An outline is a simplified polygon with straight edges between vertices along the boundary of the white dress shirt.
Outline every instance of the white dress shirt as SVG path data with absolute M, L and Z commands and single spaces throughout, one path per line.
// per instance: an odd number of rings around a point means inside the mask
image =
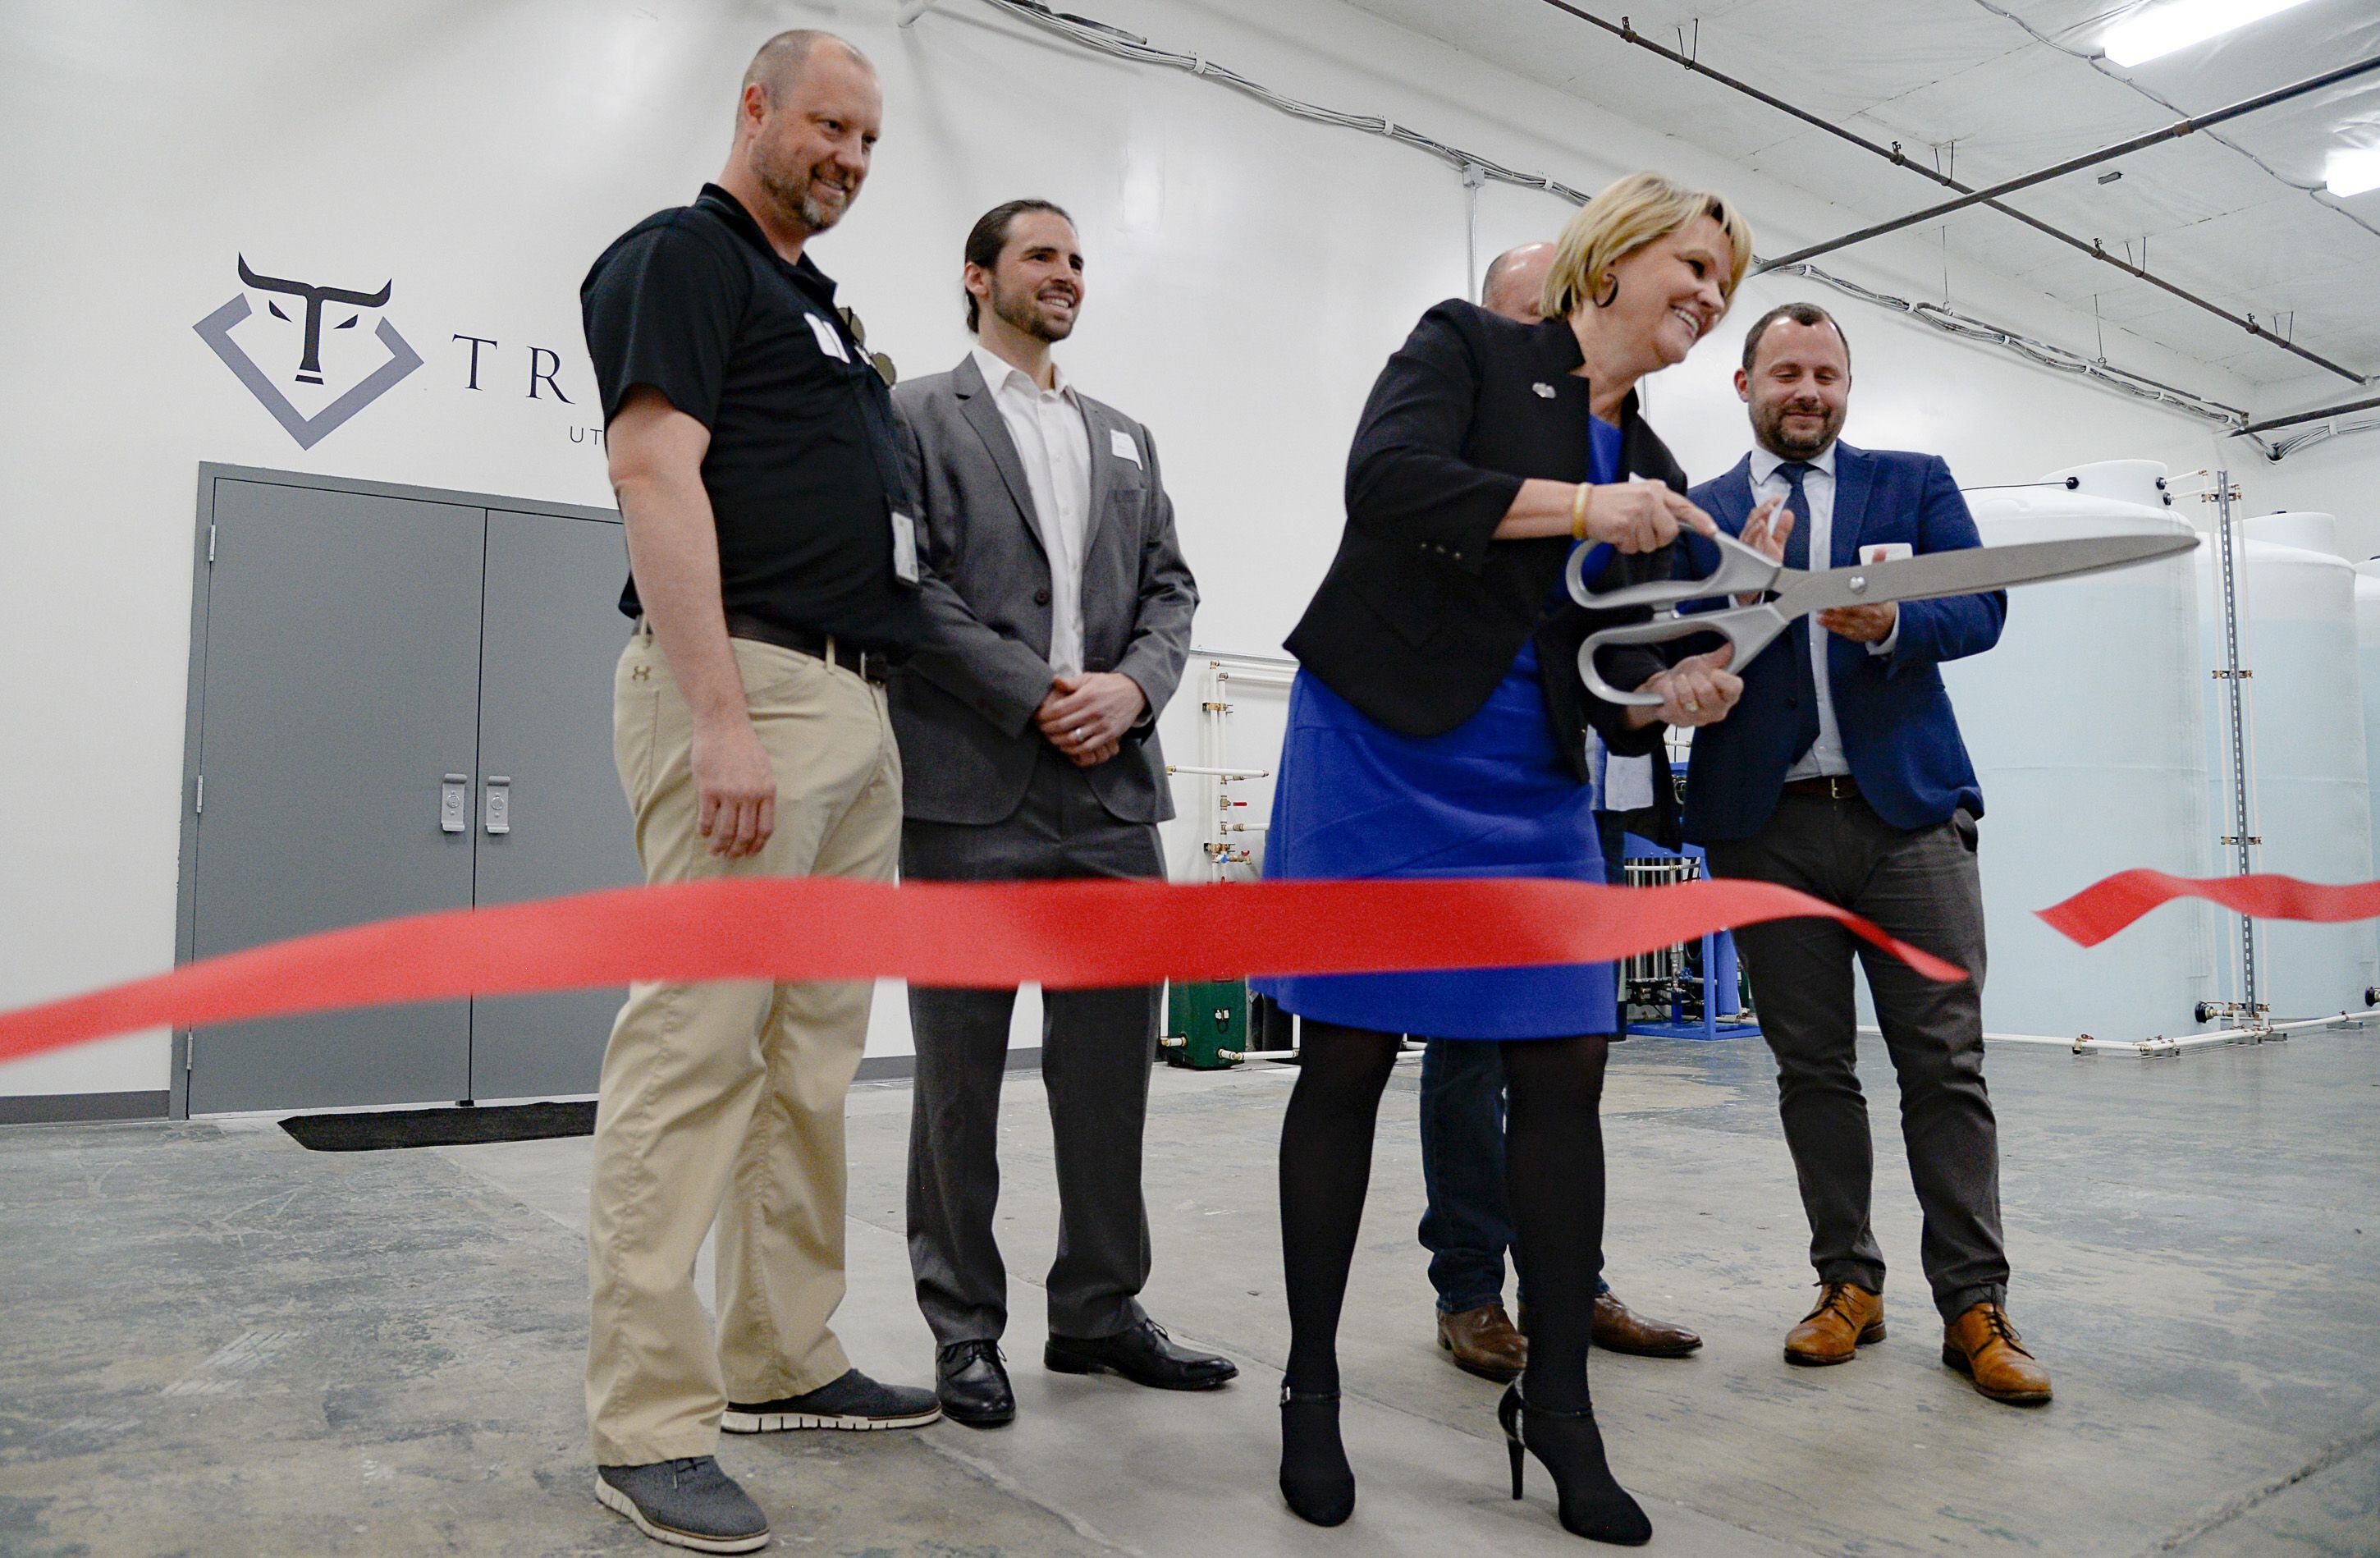
M 1605 749 L 1596 809 L 1617 812 L 1634 810 L 1654 806 L 1653 761 L 1650 755 L 1622 757 L 1610 755 Z M 1599 745 L 1599 740 L 1591 730 L 1588 737 Z
M 1041 390 L 1029 375 L 978 345 L 972 352 L 1017 451 L 1051 570 L 1050 666 L 1061 675 L 1079 675 L 1083 669 L 1084 620 L 1080 592 L 1089 522 L 1091 455 L 1087 422 L 1073 390 L 1061 371 L 1052 363 L 1053 389 Z
M 1808 621 L 1810 659 L 1816 696 L 1819 732 L 1810 749 L 1788 770 L 1786 781 L 1851 773 L 1832 701 L 1828 653 L 1832 634 L 1819 625 L 1814 615 Z M 1803 476 L 1803 493 L 1810 512 L 1795 517 L 1808 542 L 1808 568 L 1821 570 L 1830 567 L 1837 444 L 1832 443 L 1806 463 L 1813 468 Z M 1791 479 L 1779 469 L 1786 459 L 1764 447 L 1755 447 L 1750 456 L 1754 504 L 1787 494 Z M 1888 654 L 1896 643 L 1900 625 L 1897 612 L 1893 628 L 1884 640 L 1865 646 L 1871 655 Z

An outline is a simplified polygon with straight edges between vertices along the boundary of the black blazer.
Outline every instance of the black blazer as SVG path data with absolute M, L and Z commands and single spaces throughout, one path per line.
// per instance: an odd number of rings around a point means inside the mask
M 1429 309 L 1376 381 L 1350 454 L 1343 540 L 1329 572 L 1286 644 L 1302 665 L 1369 717 L 1394 731 L 1421 737 L 1445 733 L 1476 712 L 1529 639 L 1536 639 L 1548 721 L 1579 777 L 1587 777 L 1585 732 L 1591 724 L 1613 753 L 1641 755 L 1660 744 L 1662 725 L 1627 729 L 1621 709 L 1587 695 L 1576 671 L 1576 651 L 1589 630 L 1649 615 L 1646 610 L 1602 614 L 1555 599 L 1572 542 L 1565 536 L 1516 542 L 1490 540 L 1526 477 L 1585 481 L 1591 463 L 1589 383 L 1572 373 L 1584 359 L 1567 321 L 1523 324 L 1454 298 Z M 1652 478 L 1683 493 L 1685 474 L 1638 413 L 1633 391 L 1621 407 L 1622 475 Z M 1598 588 L 1669 578 L 1672 548 L 1617 556 Z M 1665 663 L 1656 650 L 1608 651 L 1599 663 L 1611 685 L 1633 688 Z

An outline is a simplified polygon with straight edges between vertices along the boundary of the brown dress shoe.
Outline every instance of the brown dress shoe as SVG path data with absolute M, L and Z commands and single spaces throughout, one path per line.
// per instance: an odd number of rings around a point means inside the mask
M 1526 1363 L 1527 1343 L 1512 1324 L 1500 1301 L 1437 1318 L 1439 1345 L 1449 1351 L 1455 1365 L 1468 1373 L 1500 1382 L 1512 1382 L 1521 1374 Z
M 1975 1304 L 1948 1324 L 1942 1349 L 1943 1363 L 1969 1376 L 1979 1394 L 1997 1401 L 2017 1405 L 2041 1405 L 2052 1399 L 2051 1382 L 2046 1371 L 2022 1345 L 2020 1338 L 2001 1306 L 1986 1301 Z
M 1592 1341 L 1595 1345 L 1614 1352 L 1647 1357 L 1672 1357 L 1684 1356 L 1703 1345 L 1701 1337 L 1688 1329 L 1637 1316 L 1608 1288 L 1597 1294 L 1593 1303 Z
M 1790 1332 L 1784 1345 L 1784 1358 L 1791 1364 L 1808 1366 L 1835 1365 L 1852 1359 L 1857 1346 L 1883 1340 L 1886 1334 L 1880 1295 L 1849 1283 L 1826 1283 L 1817 1306 Z

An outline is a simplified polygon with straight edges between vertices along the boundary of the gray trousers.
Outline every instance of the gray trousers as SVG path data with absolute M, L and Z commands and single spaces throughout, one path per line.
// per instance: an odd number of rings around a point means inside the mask
M 1848 1281 L 1880 1293 L 1886 1266 L 1870 1222 L 1873 1149 L 1865 1103 L 1855 1070 L 1853 957 L 1864 967 L 1900 1091 L 1902 1132 L 1923 1221 L 1921 1255 L 1937 1308 L 1948 1321 L 1980 1300 L 2003 1302 L 2009 1275 L 1999 1211 L 1996 1119 L 1985 1090 L 1980 996 L 1985 953 L 1974 820 L 1961 810 L 1950 822 L 1904 832 L 1884 822 L 1863 800 L 1785 796 L 1766 829 L 1752 839 L 1708 846 L 1713 874 L 1782 883 L 1864 916 L 1895 936 L 1970 969 L 1972 983 L 1939 985 L 1831 920 L 1797 918 L 1737 930 L 1761 1025 L 1779 1065 L 1780 1114 L 1812 1232 L 1811 1258 L 1821 1281 Z
M 1151 1248 L 1141 1183 L 1143 1129 L 1158 1030 L 1160 989 L 1138 987 L 1044 992 L 1042 1072 L 1051 1117 L 1061 1218 L 1056 1258 L 1046 1280 L 1050 1333 L 1095 1339 L 1128 1330 L 1146 1318 L 1137 1299 L 1151 1267 Z M 907 1189 L 908 1246 L 918 1303 L 940 1345 L 1002 1336 L 1007 1318 L 1004 1266 L 994 1236 L 999 1103 L 1015 991 L 910 987 L 909 1001 L 917 1058 Z M 1080 770 L 1046 746 L 1018 810 L 1001 822 L 980 826 L 908 821 L 904 828 L 902 871 L 908 879 L 965 881 L 1100 877 L 1157 878 L 1165 874 L 1155 827 L 1116 820 L 1099 801 Z

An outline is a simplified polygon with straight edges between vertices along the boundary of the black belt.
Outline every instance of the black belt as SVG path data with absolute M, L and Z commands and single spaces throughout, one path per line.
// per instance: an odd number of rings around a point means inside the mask
M 1783 784 L 1781 793 L 1786 796 L 1813 797 L 1839 800 L 1860 798 L 1860 793 L 1851 775 L 1826 775 L 1790 781 Z
M 879 685 L 885 681 L 890 667 L 882 655 L 855 648 L 831 636 L 771 624 L 741 613 L 728 612 L 725 616 L 729 636 L 769 644 L 817 658 L 847 670 Z
M 771 624 L 733 610 L 724 614 L 728 636 L 768 644 L 822 660 L 879 685 L 886 681 L 891 664 L 881 653 L 864 651 L 827 635 Z M 639 631 L 650 632 L 650 620 L 641 616 L 637 624 Z

